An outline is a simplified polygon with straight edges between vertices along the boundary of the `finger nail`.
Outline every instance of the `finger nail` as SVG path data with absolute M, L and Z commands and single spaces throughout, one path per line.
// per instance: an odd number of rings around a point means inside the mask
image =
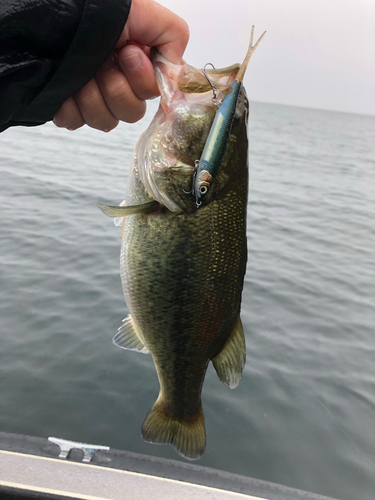
M 139 68 L 141 64 L 141 59 L 139 55 L 138 51 L 129 51 L 123 58 L 123 62 L 126 69 L 133 71 Z

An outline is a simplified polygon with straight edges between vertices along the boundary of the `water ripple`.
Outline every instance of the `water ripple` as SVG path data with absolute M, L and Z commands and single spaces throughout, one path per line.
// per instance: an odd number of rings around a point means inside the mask
M 348 500 L 373 500 L 375 449 L 374 415 L 375 399 L 374 327 L 375 321 L 375 216 L 375 118 L 251 102 L 250 125 L 250 192 L 248 210 L 248 265 L 243 296 L 242 317 L 247 339 L 247 362 L 240 386 L 234 392 L 225 389 L 210 366 L 203 391 L 209 447 L 200 463 Z M 11 129 L 0 135 L 1 216 L 0 237 L 0 322 L 2 359 L 0 385 L 2 408 L 0 419 L 1 430 L 42 436 L 55 435 L 176 459 L 173 449 L 146 444 L 138 437 L 141 423 L 157 396 L 158 383 L 151 357 L 116 349 L 110 340 L 128 311 L 122 297 L 118 266 L 121 232 L 96 207 L 97 201 L 120 202 L 123 198 L 134 144 L 156 109 L 157 102 L 152 102 L 146 120 L 136 125 L 122 125 L 108 135 L 84 128 L 72 134 L 48 125 L 33 129 Z

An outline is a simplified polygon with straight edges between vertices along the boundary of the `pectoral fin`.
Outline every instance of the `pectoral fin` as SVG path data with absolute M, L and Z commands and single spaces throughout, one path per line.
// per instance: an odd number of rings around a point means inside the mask
M 115 345 L 124 349 L 135 350 L 146 354 L 150 352 L 145 345 L 138 331 L 133 319 L 131 315 L 128 315 L 123 321 L 123 323 L 118 330 L 118 331 L 112 340 Z
M 246 348 L 243 328 L 240 316 L 238 316 L 233 329 L 221 352 L 216 357 L 211 360 L 221 381 L 230 388 L 233 389 L 237 387 L 240 381 L 246 358 Z
M 135 214 L 149 214 L 157 211 L 160 207 L 160 204 L 154 200 L 145 204 L 126 206 L 111 206 L 104 204 L 98 204 L 98 206 L 103 213 L 109 217 L 115 218 L 118 217 L 122 217 Z
M 119 226 L 124 226 L 125 217 L 115 217 L 113 223 L 114 221 L 114 225 L 118 227 Z M 126 202 L 124 199 L 120 204 L 119 206 L 121 207 L 126 206 Z

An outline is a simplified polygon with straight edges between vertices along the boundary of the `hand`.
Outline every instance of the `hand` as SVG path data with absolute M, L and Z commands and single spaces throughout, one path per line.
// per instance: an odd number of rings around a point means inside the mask
M 128 19 L 114 52 L 98 72 L 95 77 L 73 96 L 66 101 L 55 115 L 53 120 L 56 126 L 76 130 L 86 124 L 93 128 L 108 132 L 117 126 L 120 120 L 133 124 L 144 116 L 146 109 L 145 100 L 155 97 L 159 94 L 151 61 L 149 60 L 150 47 L 155 47 L 173 63 L 179 63 L 186 47 L 189 37 L 189 30 L 185 21 L 164 7 L 152 0 L 133 0 Z

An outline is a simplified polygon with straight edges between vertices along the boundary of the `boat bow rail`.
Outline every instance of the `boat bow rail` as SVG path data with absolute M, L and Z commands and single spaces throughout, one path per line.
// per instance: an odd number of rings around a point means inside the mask
M 111 449 L 105 446 L 63 440 L 59 438 L 48 439 L 5 433 L 0 433 L 0 500 L 19 500 L 38 499 L 59 500 L 73 499 L 102 500 L 106 499 L 117 500 L 131 499 L 136 500 L 173 500 L 178 499 L 243 500 L 334 500 L 334 499 L 273 483 L 192 464 L 129 452 Z

